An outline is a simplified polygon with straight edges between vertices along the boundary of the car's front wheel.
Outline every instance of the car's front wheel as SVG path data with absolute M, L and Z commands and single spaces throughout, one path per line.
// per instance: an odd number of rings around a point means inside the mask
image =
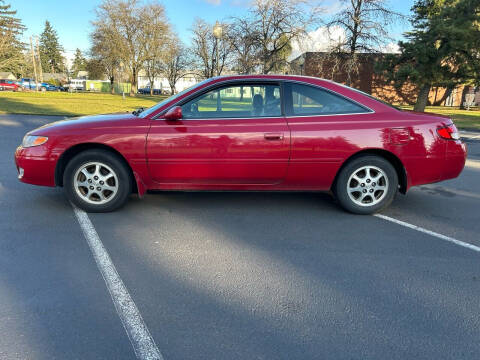
M 390 162 L 380 156 L 366 155 L 354 159 L 348 163 L 343 167 L 338 175 L 334 188 L 334 193 L 341 206 L 348 211 L 357 214 L 371 214 L 381 210 L 389 205 L 393 200 L 398 189 L 398 177 L 395 169 Z
M 128 169 L 123 160 L 116 155 L 107 151 L 101 150 L 87 150 L 77 155 L 69 161 L 65 169 L 63 182 L 66 194 L 70 201 L 80 208 L 88 212 L 109 212 L 117 209 L 125 204 L 132 190 L 132 180 Z

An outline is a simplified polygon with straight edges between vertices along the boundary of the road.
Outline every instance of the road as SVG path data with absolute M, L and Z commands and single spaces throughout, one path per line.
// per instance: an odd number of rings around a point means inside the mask
M 290 193 L 220 193 L 157 192 L 140 200 L 133 196 L 125 208 L 115 213 L 87 215 L 164 359 L 386 359 L 478 359 L 480 355 L 480 253 L 461 244 L 480 246 L 480 140 L 469 139 L 469 163 L 458 179 L 412 189 L 406 196 L 398 195 L 392 206 L 381 214 L 459 241 L 459 245 L 440 237 L 412 229 L 375 216 L 358 216 L 344 213 L 328 194 Z M 135 359 L 135 352 L 80 226 L 61 189 L 35 187 L 18 182 L 12 154 L 26 131 L 55 119 L 46 117 L 2 115 L 0 121 L 0 359 Z

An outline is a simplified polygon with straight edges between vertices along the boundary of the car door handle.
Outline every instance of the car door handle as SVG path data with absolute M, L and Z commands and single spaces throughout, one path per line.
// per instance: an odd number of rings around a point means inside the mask
M 268 140 L 283 140 L 284 135 L 282 134 L 284 133 L 265 133 L 264 136 L 265 139 Z

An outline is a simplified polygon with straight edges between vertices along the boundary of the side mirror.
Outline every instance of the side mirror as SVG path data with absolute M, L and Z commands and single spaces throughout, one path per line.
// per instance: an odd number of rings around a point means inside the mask
M 182 109 L 180 106 L 176 106 L 172 108 L 164 115 L 165 120 L 174 121 L 176 121 L 182 119 Z

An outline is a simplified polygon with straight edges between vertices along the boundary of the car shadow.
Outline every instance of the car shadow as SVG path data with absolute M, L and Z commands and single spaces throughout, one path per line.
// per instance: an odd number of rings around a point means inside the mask
M 480 288 L 468 275 L 480 269 L 474 254 L 440 243 L 435 248 L 420 245 L 429 238 L 423 235 L 399 236 L 398 229 L 374 217 L 345 214 L 327 194 L 294 193 L 166 192 L 148 196 L 142 201 L 131 201 L 120 213 L 92 214 L 91 218 L 165 357 L 188 358 L 194 353 L 200 358 L 235 358 L 235 354 L 242 354 L 241 358 L 324 358 L 335 357 L 382 358 L 385 353 L 407 358 L 419 353 L 430 357 L 456 354 L 447 335 L 454 331 L 469 350 L 480 350 L 468 325 L 469 313 L 461 309 L 474 300 Z M 468 277 L 464 280 L 443 285 L 446 274 L 460 272 Z M 417 340 L 429 333 L 428 345 Z M 465 292 L 473 295 L 467 297 L 454 295 Z M 441 262 L 442 270 L 431 272 Z

